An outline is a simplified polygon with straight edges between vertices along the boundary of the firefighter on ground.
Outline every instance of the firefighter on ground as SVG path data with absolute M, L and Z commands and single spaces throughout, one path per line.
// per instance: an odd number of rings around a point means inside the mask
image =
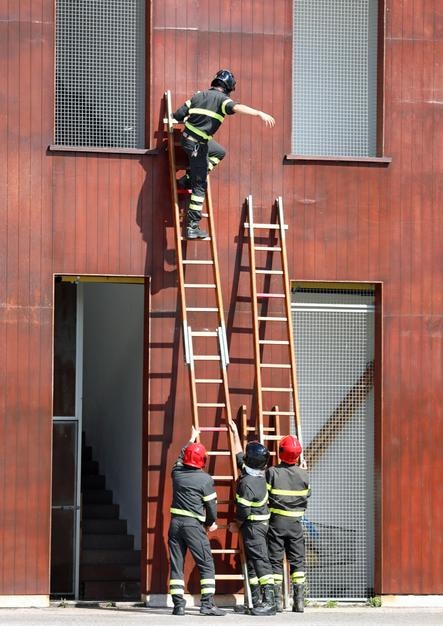
M 236 521 L 230 524 L 230 530 L 235 533 L 238 527 L 241 533 L 246 554 L 253 607 L 250 611 L 252 615 L 276 615 L 274 592 L 274 582 L 271 563 L 268 556 L 267 541 L 270 514 L 268 508 L 268 495 L 265 472 L 270 457 L 268 449 L 257 441 L 248 442 L 244 454 L 243 452 L 237 428 L 234 422 L 230 420 L 229 425 L 234 437 L 234 447 L 238 466 L 242 471 L 237 483 L 236 496 Z
M 293 587 L 293 612 L 304 612 L 304 593 L 305 575 L 304 566 L 305 546 L 303 528 L 301 521 L 307 506 L 307 499 L 310 495 L 309 479 L 305 461 L 298 465 L 302 451 L 302 447 L 297 437 L 288 434 L 279 441 L 279 454 L 280 462 L 277 466 L 271 467 L 267 470 L 266 476 L 269 495 L 269 508 L 271 514 L 268 537 L 268 548 L 275 584 L 275 592 L 277 611 L 282 611 L 283 558 L 285 553 L 290 567 L 290 576 Z
M 201 598 L 200 614 L 220 617 L 226 613 L 214 605 L 215 583 L 215 569 L 207 533 L 217 529 L 216 519 L 217 515 L 217 498 L 212 477 L 203 471 L 207 458 L 205 447 L 196 441 L 199 433 L 193 427 L 190 441 L 184 446 L 172 470 L 173 492 L 172 504 L 170 509 L 171 519 L 168 536 L 168 541 L 170 560 L 170 575 L 169 586 L 174 606 L 173 615 L 185 615 L 184 582 L 184 562 L 187 551 L 189 549 L 200 572 Z
M 185 122 L 181 140 L 181 144 L 189 159 L 189 168 L 186 175 L 178 181 L 179 188 L 190 188 L 192 192 L 186 218 L 187 228 L 186 233 L 187 239 L 199 239 L 208 237 L 207 232 L 201 229 L 199 225 L 202 215 L 202 211 L 207 185 L 207 175 L 224 157 L 226 153 L 223 147 L 216 142 L 212 138 L 224 120 L 225 116 L 237 113 L 260 117 L 267 126 L 271 127 L 275 126 L 275 120 L 271 115 L 245 105 L 236 102 L 230 98 L 231 92 L 235 90 L 236 82 L 234 75 L 230 70 L 223 69 L 218 71 L 211 83 L 211 87 L 207 90 L 195 92 L 173 115 L 174 119 L 180 122 Z

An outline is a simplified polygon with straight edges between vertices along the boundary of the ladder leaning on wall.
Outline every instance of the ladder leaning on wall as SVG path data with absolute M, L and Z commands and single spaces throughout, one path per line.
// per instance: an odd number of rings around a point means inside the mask
M 225 498 L 218 499 L 219 517 L 225 515 L 226 523 L 220 524 L 215 538 L 222 547 L 213 550 L 217 572 L 218 561 L 224 558 L 223 568 L 226 573 L 216 573 L 216 580 L 244 580 L 247 586 L 246 566 L 241 547 L 225 547 L 237 540 L 228 531 L 228 511 L 234 499 L 236 481 L 238 474 L 232 433 L 228 426 L 231 416 L 227 370 L 229 361 L 213 211 L 209 178 L 206 196 L 206 211 L 202 215 L 207 221 L 208 238 L 189 242 L 183 234 L 185 230 L 177 186 L 177 172 L 185 166 L 180 160 L 179 130 L 175 128 L 171 103 L 171 93 L 167 90 L 165 97 L 167 143 L 169 166 L 170 188 L 174 220 L 176 259 L 184 348 L 184 358 L 187 366 L 191 399 L 192 425 L 198 430 L 210 457 L 211 471 L 218 490 L 225 492 Z M 229 474 L 217 474 L 217 466 L 227 466 L 222 460 L 229 456 Z M 232 562 L 236 554 L 239 559 L 242 573 L 233 572 Z M 206 444 L 212 434 L 211 446 Z M 189 193 L 185 191 L 185 202 Z M 227 442 L 222 447 L 221 440 Z

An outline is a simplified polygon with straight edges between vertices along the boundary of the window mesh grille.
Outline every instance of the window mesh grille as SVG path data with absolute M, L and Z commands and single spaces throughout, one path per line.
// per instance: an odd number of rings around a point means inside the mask
M 55 141 L 57 145 L 107 147 L 140 148 L 144 147 L 144 93 L 145 89 L 144 70 L 145 43 L 144 38 L 144 16 L 145 0 L 56 0 L 56 68 Z
M 378 0 L 294 0 L 293 59 L 293 123 L 292 150 L 295 154 L 317 156 L 376 156 L 377 73 Z
M 374 528 L 373 521 L 373 424 L 374 420 L 373 393 L 374 323 L 374 293 L 370 288 L 359 291 L 340 289 L 302 289 L 293 291 L 292 301 L 293 323 L 302 431 L 305 455 L 308 463 L 312 492 L 305 520 L 306 546 L 306 567 L 309 597 L 319 599 L 364 599 L 373 594 Z

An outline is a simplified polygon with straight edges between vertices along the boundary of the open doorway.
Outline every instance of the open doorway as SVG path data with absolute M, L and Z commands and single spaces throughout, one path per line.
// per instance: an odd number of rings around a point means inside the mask
M 55 284 L 54 345 L 54 417 L 51 588 L 51 595 L 90 600 L 136 600 L 140 598 L 142 399 L 143 388 L 144 280 L 94 277 L 57 277 Z

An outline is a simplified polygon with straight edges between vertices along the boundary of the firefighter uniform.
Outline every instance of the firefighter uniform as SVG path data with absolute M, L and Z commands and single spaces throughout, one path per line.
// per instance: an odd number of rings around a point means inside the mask
M 200 573 L 201 601 L 202 606 L 212 607 L 215 590 L 215 575 L 214 564 L 206 529 L 216 521 L 217 509 L 217 498 L 212 477 L 200 469 L 183 464 L 184 447 L 172 471 L 173 493 L 172 505 L 170 509 L 171 519 L 168 536 L 168 542 L 171 568 L 169 586 L 173 601 L 175 610 L 185 606 L 184 593 L 184 561 L 188 548 L 195 561 Z
M 274 576 L 275 584 L 281 586 L 283 578 L 283 560 L 285 552 L 289 563 L 291 580 L 294 585 L 304 584 L 305 580 L 304 563 L 305 550 L 303 530 L 301 521 L 307 506 L 307 499 L 310 494 L 309 480 L 307 471 L 294 464 L 281 463 L 267 470 L 267 486 L 269 494 L 269 508 L 271 513 L 268 537 L 268 550 Z
M 236 456 L 238 467 L 243 470 L 237 482 L 236 499 L 236 516 L 241 525 L 240 530 L 243 540 L 248 563 L 248 575 L 252 585 L 257 583 L 262 587 L 273 585 L 272 567 L 268 556 L 267 543 L 267 537 L 270 514 L 268 508 L 268 495 L 264 473 L 256 470 L 249 474 L 244 464 L 244 454 L 239 452 Z
M 207 185 L 207 175 L 226 155 L 224 148 L 211 138 L 219 128 L 225 117 L 234 113 L 235 102 L 224 92 L 212 87 L 210 89 L 196 93 L 179 108 L 174 114 L 174 118 L 180 122 L 186 119 L 185 126 L 181 139 L 182 146 L 189 159 L 189 168 L 190 184 L 192 191 L 187 217 L 188 224 L 200 221 Z

